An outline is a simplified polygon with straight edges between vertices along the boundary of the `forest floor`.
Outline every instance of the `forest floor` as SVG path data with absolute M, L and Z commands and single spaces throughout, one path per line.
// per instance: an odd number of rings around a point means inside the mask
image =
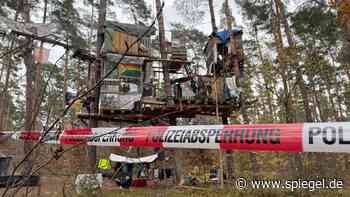
M 282 196 L 291 197 L 297 197 L 301 196 L 310 197 L 315 197 L 324 196 L 322 197 L 348 196 L 350 195 L 350 191 L 342 191 L 332 192 L 328 191 L 318 192 L 292 192 L 270 191 L 264 191 L 260 190 L 254 191 L 246 191 L 228 190 L 230 189 L 224 190 L 220 190 L 206 189 L 202 190 L 194 189 L 179 189 L 175 187 L 173 188 L 159 188 L 137 189 L 124 190 L 112 191 L 103 193 L 102 197 L 112 197 L 116 196 L 129 197 L 146 197 L 150 196 L 155 197 L 182 197 L 186 196 L 193 197 L 284 197 Z
M 154 186 L 146 188 L 139 188 L 121 189 L 110 182 L 106 184 L 104 181 L 102 191 L 98 191 L 98 195 L 93 195 L 89 192 L 79 195 L 74 190 L 73 180 L 68 178 L 52 177 L 47 177 L 41 180 L 42 183 L 41 187 L 36 187 L 30 188 L 31 191 L 29 196 L 34 197 L 40 196 L 41 197 L 118 197 L 187 197 L 185 196 L 194 197 L 285 197 L 316 197 L 320 196 L 325 197 L 335 197 L 342 196 L 346 197 L 350 196 L 350 189 L 334 190 L 322 190 L 310 192 L 308 191 L 294 191 L 296 192 L 277 190 L 244 190 L 242 191 L 233 189 L 233 187 L 228 186 L 224 189 L 219 189 L 218 185 L 209 185 L 205 187 L 175 186 L 174 185 Z M 16 195 L 18 196 L 24 196 L 24 188 L 23 190 Z M 0 189 L 0 196 L 4 190 Z

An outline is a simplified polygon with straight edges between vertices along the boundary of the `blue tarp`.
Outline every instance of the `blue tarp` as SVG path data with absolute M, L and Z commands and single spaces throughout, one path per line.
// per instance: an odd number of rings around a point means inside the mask
M 216 35 L 220 40 L 224 43 L 228 42 L 230 38 L 230 32 L 228 31 L 220 31 L 222 32 L 217 32 Z
M 214 35 L 217 36 L 223 43 L 227 43 L 230 39 L 230 31 L 226 30 L 218 32 Z M 238 27 L 234 27 L 232 31 L 233 34 L 238 34 L 242 33 L 242 28 Z

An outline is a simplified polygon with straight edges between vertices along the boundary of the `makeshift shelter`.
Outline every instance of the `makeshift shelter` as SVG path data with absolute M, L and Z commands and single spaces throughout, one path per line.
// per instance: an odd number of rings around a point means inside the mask
M 64 48 L 68 48 L 71 47 L 66 44 L 68 43 L 63 43 L 58 40 L 65 40 L 58 34 L 56 34 L 59 30 L 60 29 L 56 24 L 52 23 L 47 24 L 37 23 L 22 23 L 15 21 L 3 16 L 0 16 L 0 34 L 7 36 L 11 36 L 12 35 L 29 37 L 35 40 L 39 40 L 48 43 L 64 47 Z
M 142 91 L 141 87 L 142 83 L 142 78 L 143 68 L 145 58 L 132 56 L 127 56 L 118 66 L 115 72 L 111 74 L 111 76 L 103 82 L 101 89 L 100 102 L 100 110 L 103 114 L 105 111 L 109 111 L 115 109 L 126 109 L 131 110 L 135 108 L 135 103 L 141 100 Z M 120 54 L 107 53 L 105 58 L 106 58 L 104 69 L 105 74 L 114 67 L 116 62 L 121 58 Z
M 238 87 L 237 82 L 243 77 L 244 71 L 244 59 L 242 38 L 243 32 L 242 28 L 238 27 L 234 27 L 231 31 L 226 30 L 218 32 L 215 32 L 210 35 L 206 46 L 204 52 L 206 56 L 206 62 L 208 74 L 215 76 L 216 80 L 213 81 L 211 90 L 217 89 L 218 99 L 219 97 L 219 103 L 240 103 L 239 98 L 240 98 L 241 88 Z M 215 96 L 215 91 L 211 91 L 211 96 Z
M 127 188 L 131 186 L 131 185 L 135 187 L 144 187 L 148 185 L 147 182 L 150 179 L 145 175 L 148 174 L 148 173 L 144 165 L 147 164 L 154 162 L 158 157 L 158 154 L 154 154 L 149 156 L 137 158 L 126 157 L 121 155 L 111 154 L 109 158 L 112 162 L 116 162 L 121 165 L 117 168 L 115 173 L 112 178 L 116 180 L 118 184 L 124 188 Z M 137 178 L 133 178 L 133 177 L 135 173 L 135 169 L 136 169 Z M 139 168 L 137 170 L 136 167 L 137 167 Z
M 108 52 L 123 54 L 129 46 L 130 47 L 129 52 L 128 50 L 127 55 L 134 56 L 151 56 L 151 41 L 150 36 L 154 35 L 156 30 L 155 28 L 150 29 L 148 33 L 138 42 L 133 46 L 130 45 L 137 40 L 137 38 L 144 34 L 148 30 L 147 26 L 139 24 L 138 25 L 134 24 L 130 24 L 108 21 L 105 24 L 105 35 L 104 46 L 103 51 L 106 53 L 110 53 Z
M 208 42 L 204 51 L 207 59 L 206 63 L 207 65 L 208 73 L 224 73 L 234 75 L 237 77 L 243 76 L 243 65 L 244 61 L 243 48 L 242 38 L 243 32 L 242 28 L 238 27 L 234 27 L 232 31 L 227 31 L 227 30 L 219 32 L 215 32 L 209 36 Z M 214 66 L 215 68 L 216 71 L 214 71 Z
M 129 24 L 110 21 L 105 22 L 105 37 L 103 51 L 105 60 L 104 63 L 104 73 L 106 73 L 114 67 L 125 52 L 127 55 L 117 67 L 116 71 L 106 80 L 104 82 L 101 89 L 100 106 L 100 112 L 103 113 L 108 112 L 115 109 L 132 110 L 136 107 L 136 103 L 140 102 L 142 93 L 143 73 L 146 69 L 145 57 L 149 57 L 151 54 L 151 41 L 150 37 L 155 34 L 155 28 L 148 29 L 147 26 L 139 24 Z M 134 42 L 145 33 L 147 34 L 139 41 L 133 45 Z
M 166 57 L 158 58 L 151 56 L 151 37 L 156 31 L 152 27 L 148 32 L 148 26 L 129 24 L 109 21 L 105 23 L 104 40 L 102 53 L 104 74 L 108 73 L 112 68 L 117 67 L 108 78 L 104 80 L 101 86 L 98 114 L 92 114 L 90 110 L 81 113 L 77 116 L 82 119 L 94 119 L 106 121 L 137 123 L 151 120 L 156 124 L 162 122 L 155 117 L 165 114 L 171 114 L 172 118 L 181 117 L 189 118 L 199 115 L 215 115 L 218 103 L 219 113 L 228 114 L 239 108 L 240 89 L 236 86 L 236 81 L 242 75 L 236 74 L 237 68 L 242 66 L 237 66 L 237 62 L 243 65 L 242 45 L 241 40 L 242 30 L 237 28 L 230 32 L 224 31 L 210 36 L 206 50 L 208 55 L 207 62 L 210 72 L 202 77 L 191 65 L 193 62 L 187 60 L 187 51 L 184 43 L 175 39 L 171 42 L 166 42 Z M 74 55 L 84 61 L 91 63 L 97 60 L 95 55 L 83 50 L 78 50 Z M 164 94 L 164 64 L 168 69 L 170 76 L 171 93 L 170 97 Z M 221 65 L 219 78 L 214 77 L 213 72 L 214 67 L 219 69 Z M 130 45 L 147 30 L 146 36 L 132 46 Z M 173 102 L 168 102 L 170 98 Z M 119 62 L 123 56 L 123 60 Z

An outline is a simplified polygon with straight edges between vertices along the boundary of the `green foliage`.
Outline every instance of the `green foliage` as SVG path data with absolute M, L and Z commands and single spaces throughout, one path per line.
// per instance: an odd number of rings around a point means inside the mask
M 10 8 L 14 8 L 17 6 L 14 4 L 18 4 L 15 2 L 19 2 L 17 1 L 5 0 L 1 0 L 3 1 L 0 1 L 0 16 L 8 16 L 8 12 L 7 8 L 12 7 Z
M 304 7 L 293 15 L 291 18 L 292 23 L 292 27 L 295 31 L 298 37 L 302 40 L 304 44 L 315 47 L 315 44 L 320 43 L 324 46 L 324 45 L 329 46 L 335 46 L 339 38 L 340 30 L 337 25 L 336 16 L 333 12 L 327 9 L 320 7 Z
M 244 16 L 248 19 L 252 26 L 259 26 L 263 29 L 269 29 L 270 25 L 271 13 L 271 1 L 269 0 L 256 1 L 250 0 L 235 0 L 237 4 L 241 6 L 243 11 Z
M 207 40 L 207 36 L 202 32 L 197 29 L 189 27 L 187 27 L 184 25 L 179 23 L 176 23 L 172 24 L 172 30 L 171 30 L 173 35 L 172 35 L 174 39 L 179 40 L 180 40 L 180 42 L 185 44 L 195 51 L 196 54 L 201 54 L 203 49 L 205 45 Z
M 151 11 L 144 0 L 120 0 L 116 1 L 119 2 L 119 6 L 121 6 L 125 12 L 132 16 L 132 21 L 136 22 L 133 20 L 135 19 L 138 21 L 135 23 L 147 23 L 148 21 L 151 17 Z
M 77 10 L 74 6 L 74 0 L 58 0 L 52 2 L 55 8 L 54 9 L 52 13 L 52 22 L 53 22 L 59 25 L 61 32 L 56 32 L 66 38 L 72 44 L 74 48 L 84 48 L 86 45 L 82 35 L 81 28 L 80 29 L 82 23 L 79 12 Z

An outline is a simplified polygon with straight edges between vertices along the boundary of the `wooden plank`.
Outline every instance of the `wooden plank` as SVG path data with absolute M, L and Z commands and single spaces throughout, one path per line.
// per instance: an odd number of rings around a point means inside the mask
M 156 100 L 144 99 L 142 100 L 143 104 L 149 104 L 162 105 L 166 105 L 166 102 L 158 101 Z
M 136 41 L 138 39 L 134 36 L 128 35 L 127 33 L 115 31 L 115 32 L 112 33 L 112 51 L 116 53 L 124 53 L 127 49 L 126 43 L 127 44 L 129 48 L 130 47 L 132 43 Z M 138 53 L 139 43 L 136 43 L 130 48 L 127 54 L 130 55 L 138 55 Z
M 194 62 L 190 61 L 179 60 L 173 59 L 166 59 L 152 58 L 148 58 L 144 60 L 146 61 L 144 62 L 152 62 L 156 61 L 161 62 L 171 62 L 182 63 L 191 64 Z
M 40 37 L 36 35 L 27 34 L 22 32 L 14 31 L 13 32 L 18 35 L 32 38 L 32 39 L 41 41 L 46 43 L 50 43 L 51 44 L 60 46 L 68 50 L 69 49 L 73 48 L 72 47 L 71 45 L 57 41 L 58 40 L 51 39 L 47 37 Z

